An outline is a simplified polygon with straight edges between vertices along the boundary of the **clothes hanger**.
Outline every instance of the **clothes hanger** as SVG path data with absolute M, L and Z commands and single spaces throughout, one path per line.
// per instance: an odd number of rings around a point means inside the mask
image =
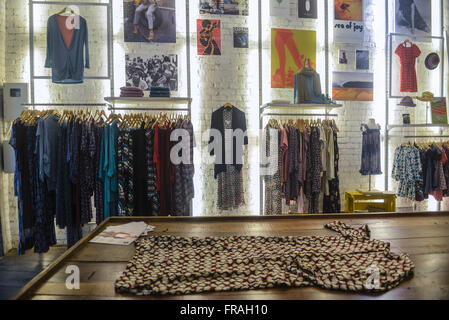
M 67 7 L 63 7 L 65 8 L 56 14 L 58 15 L 62 15 L 66 14 L 71 15 L 76 13 L 73 10 L 73 9 Z
M 228 102 L 224 104 L 224 107 L 227 108 L 231 108 L 234 106 L 230 103 Z
M 407 47 L 407 43 L 409 43 L 411 47 L 413 44 L 409 39 L 406 39 L 403 43 L 404 46 Z

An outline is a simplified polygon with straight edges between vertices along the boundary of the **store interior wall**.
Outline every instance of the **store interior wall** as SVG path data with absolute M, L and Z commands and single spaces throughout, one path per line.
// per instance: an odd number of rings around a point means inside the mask
M 199 15 L 198 1 L 190 1 L 190 39 L 192 98 L 192 119 L 195 129 L 197 148 L 195 152 L 195 197 L 192 210 L 195 216 L 209 215 L 250 214 L 259 214 L 263 208 L 259 208 L 259 90 L 262 90 L 263 104 L 275 98 L 293 100 L 293 89 L 270 89 L 270 27 L 294 29 L 317 30 L 318 50 L 318 71 L 321 76 L 324 90 L 324 1 L 319 1 L 319 20 L 297 19 L 297 1 L 291 0 L 291 13 L 289 18 L 269 17 L 269 6 L 262 5 L 262 63 L 263 85 L 259 88 L 258 33 L 258 1 L 250 1 L 249 16 L 231 16 Z M 383 126 L 385 122 L 385 12 L 384 1 L 366 0 L 365 17 L 365 43 L 356 45 L 332 43 L 332 27 L 329 34 L 331 55 L 330 66 L 330 77 L 333 71 L 354 71 L 355 67 L 337 64 L 338 50 L 344 48 L 353 55 L 348 57 L 354 59 L 356 49 L 370 50 L 370 72 L 375 72 L 375 102 L 343 102 L 343 108 L 332 113 L 338 113 L 337 124 L 339 128 L 340 166 L 340 188 L 342 195 L 342 208 L 344 208 L 344 190 L 368 189 L 368 177 L 362 177 L 359 173 L 362 141 L 360 124 L 373 117 Z M 206 142 L 202 138 L 202 133 L 210 127 L 211 113 L 226 102 L 230 102 L 246 113 L 248 126 L 249 144 L 245 158 L 243 181 L 246 205 L 232 212 L 221 212 L 216 208 L 217 188 L 210 156 L 206 153 Z M 29 82 L 29 16 L 27 0 L 6 0 L 0 2 L 0 82 Z M 125 84 L 125 53 L 177 54 L 179 69 L 179 91 L 173 95 L 187 96 L 186 5 L 184 0 L 176 0 L 177 43 L 170 44 L 125 43 L 123 32 L 123 1 L 115 0 L 113 4 L 114 76 L 114 96 L 119 94 L 119 88 Z M 55 85 L 46 80 L 38 80 L 36 84 L 36 102 L 103 102 L 103 97 L 111 95 L 109 81 L 89 80 L 81 85 Z M 107 68 L 106 37 L 106 16 L 103 10 L 81 8 L 81 13 L 88 21 L 92 68 L 86 71 L 86 75 L 104 74 Z M 18 239 L 17 201 L 14 196 L 13 176 L 0 173 L 0 207 L 5 248 L 16 248 Z M 222 56 L 197 56 L 196 19 L 221 19 Z M 60 6 L 49 5 L 35 10 L 35 37 L 36 73 L 50 75 L 49 70 L 44 69 L 46 21 L 50 15 L 60 10 Z M 249 27 L 249 49 L 233 48 L 233 27 Z M 385 178 L 386 173 L 373 178 L 376 188 L 383 189 Z M 11 124 L 1 121 L 0 133 L 2 140 L 8 139 L 6 132 Z M 57 235 L 58 243 L 65 243 L 65 232 L 60 230 Z M 448 21 L 449 2 L 445 1 L 445 25 Z M 329 0 L 330 19 L 332 24 L 333 1 Z M 373 42 L 376 46 L 369 46 L 368 42 Z M 423 210 L 428 208 L 425 202 Z
M 5 194 L 8 190 L 5 182 L 6 178 L 1 169 L 0 172 L 0 224 L 1 228 L 0 233 L 1 240 L 0 253 L 0 257 L 2 254 L 2 250 L 10 249 L 6 246 L 12 244 L 8 236 L 10 234 L 8 230 L 10 226 L 7 213 L 8 207 L 6 200 L 7 199 Z M 6 34 L 5 11 L 5 1 L 1 1 L 0 4 L 0 91 L 3 89 L 3 85 L 5 81 L 5 68 Z M 4 140 L 5 132 L 5 128 L 3 118 L 0 113 L 0 143 Z M 0 106 L 2 103 L 0 100 Z M 0 158 L 0 162 L 3 160 Z M 3 165 L 0 163 L 0 167 Z

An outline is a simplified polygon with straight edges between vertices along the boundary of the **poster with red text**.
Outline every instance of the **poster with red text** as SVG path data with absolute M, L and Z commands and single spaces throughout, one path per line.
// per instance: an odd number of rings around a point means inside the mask
M 202 19 L 197 19 L 197 45 L 198 55 L 214 55 L 216 56 L 221 55 L 221 27 L 220 20 Z

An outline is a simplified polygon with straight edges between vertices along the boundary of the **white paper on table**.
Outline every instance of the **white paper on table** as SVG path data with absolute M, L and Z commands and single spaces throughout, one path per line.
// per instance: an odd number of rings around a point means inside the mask
M 128 245 L 132 243 L 141 236 L 153 231 L 155 227 L 149 225 L 144 222 L 133 222 L 125 224 L 116 226 L 109 226 L 98 235 L 88 242 L 95 243 L 107 244 L 124 245 Z

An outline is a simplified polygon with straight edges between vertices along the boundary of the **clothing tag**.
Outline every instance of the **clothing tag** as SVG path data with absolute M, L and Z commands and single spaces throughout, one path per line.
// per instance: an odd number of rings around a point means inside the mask
M 75 29 L 79 30 L 80 28 L 80 17 L 79 15 L 75 15 Z

